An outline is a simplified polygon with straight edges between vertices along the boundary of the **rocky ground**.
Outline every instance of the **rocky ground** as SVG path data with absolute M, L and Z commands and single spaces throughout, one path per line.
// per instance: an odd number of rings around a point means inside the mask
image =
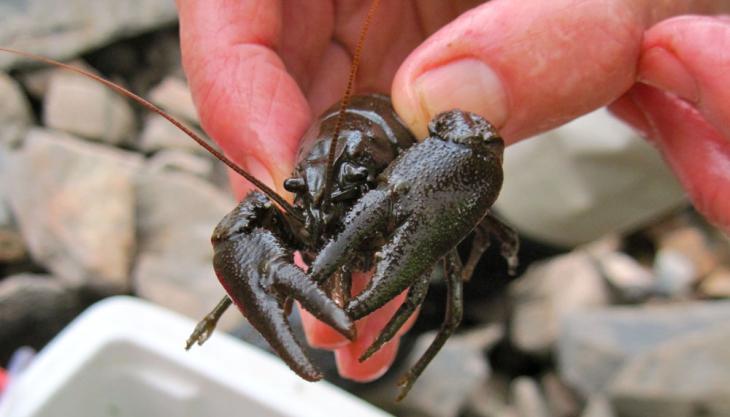
M 401 416 L 468 417 L 730 416 L 730 326 L 730 266 L 729 240 L 688 209 L 681 209 L 628 235 L 608 236 L 592 244 L 569 251 L 524 240 L 518 277 L 509 279 L 496 251 L 489 251 L 466 290 L 465 320 L 459 334 L 451 338 L 403 403 L 394 404 L 396 378 L 428 344 L 443 316 L 444 286 L 435 281 L 414 330 L 405 341 L 397 366 L 378 382 L 362 385 L 336 379 L 330 354 L 320 353 L 334 382 Z M 157 116 L 148 114 L 96 83 L 69 73 L 4 57 L 0 62 L 0 224 L 0 364 L 4 365 L 21 345 L 39 348 L 90 303 L 113 294 L 134 294 L 197 319 L 203 316 L 223 294 L 211 270 L 210 234 L 217 221 L 235 204 L 227 187 L 225 170 L 190 140 Z M 198 121 L 180 68 L 173 9 L 144 1 L 152 7 L 143 20 L 128 16 L 118 27 L 109 22 L 85 27 L 84 36 L 67 35 L 62 46 L 47 47 L 49 34 L 33 29 L 30 16 L 13 20 L 15 33 L 29 33 L 27 40 L 0 31 L 0 42 L 22 39 L 12 45 L 67 59 L 132 89 L 195 127 Z M 255 344 L 262 342 L 238 315 L 227 314 L 222 327 Z M 2 4 L 3 15 L 28 12 Z M 69 19 L 63 14 L 45 13 L 47 19 Z

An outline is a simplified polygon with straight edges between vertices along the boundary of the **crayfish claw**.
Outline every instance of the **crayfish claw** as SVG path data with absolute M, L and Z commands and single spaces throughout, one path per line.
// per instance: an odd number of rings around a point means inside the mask
M 295 299 L 309 312 L 317 318 L 329 325 L 352 341 L 356 336 L 356 330 L 353 322 L 344 311 L 331 299 L 327 295 L 324 291 L 317 286 L 315 282 L 300 269 L 293 265 L 289 264 L 281 264 L 276 274 L 276 278 L 277 284 L 281 291 L 289 295 Z

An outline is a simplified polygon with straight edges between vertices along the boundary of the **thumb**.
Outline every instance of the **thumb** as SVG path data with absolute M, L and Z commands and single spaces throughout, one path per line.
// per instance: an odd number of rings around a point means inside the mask
M 574 0 L 490 1 L 464 14 L 434 34 L 408 57 L 397 73 L 392 88 L 394 105 L 399 115 L 419 137 L 425 136 L 428 121 L 439 112 L 456 108 L 481 114 L 500 130 L 508 144 L 562 124 L 578 116 L 610 103 L 630 88 L 635 79 L 635 69 L 645 27 L 672 14 L 694 11 L 713 11 L 698 8 L 701 2 L 686 2 L 679 6 L 670 2 L 640 2 L 621 0 L 595 1 Z

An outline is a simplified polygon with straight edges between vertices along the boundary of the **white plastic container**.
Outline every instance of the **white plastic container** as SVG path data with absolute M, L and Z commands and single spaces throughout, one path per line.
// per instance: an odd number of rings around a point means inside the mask
M 273 417 L 320 417 L 327 416 L 388 417 L 383 411 L 325 382 L 309 383 L 300 379 L 277 358 L 221 333 L 216 333 L 201 347 L 196 346 L 186 353 L 184 343 L 195 324 L 191 320 L 138 299 L 127 297 L 114 297 L 98 303 L 87 310 L 51 342 L 21 376 L 14 380 L 0 403 L 0 417 L 229 417 L 250 416 Z

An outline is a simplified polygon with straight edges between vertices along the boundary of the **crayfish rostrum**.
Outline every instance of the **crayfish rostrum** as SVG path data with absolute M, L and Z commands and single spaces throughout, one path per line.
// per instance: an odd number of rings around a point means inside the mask
M 365 360 L 392 338 L 425 298 L 432 270 L 443 265 L 448 294 L 446 317 L 433 343 L 401 381 L 401 399 L 458 325 L 462 316 L 462 285 L 469 277 L 492 236 L 501 242 L 501 252 L 514 270 L 518 245 L 517 235 L 489 213 L 502 185 L 503 142 L 496 130 L 481 116 L 456 109 L 436 116 L 429 124 L 429 137 L 418 143 L 396 115 L 388 97 L 381 95 L 350 96 L 350 86 L 342 103 L 328 110 L 304 137 L 295 171 L 283 186 L 296 196 L 292 205 L 156 106 L 115 84 L 78 69 L 31 54 L 0 48 L 90 76 L 167 118 L 223 162 L 260 189 L 251 192 L 218 224 L 213 233 L 214 269 L 227 294 L 197 326 L 186 345 L 202 344 L 210 335 L 222 313 L 234 303 L 284 361 L 305 380 L 319 380 L 322 376 L 293 334 L 286 319 L 293 300 L 297 300 L 306 310 L 350 339 L 355 337 L 354 321 L 368 315 L 408 289 L 407 298 L 359 360 Z M 350 279 L 353 272 L 374 269 L 374 276 L 363 292 L 350 297 Z M 462 265 L 455 246 L 474 230 L 475 236 L 468 260 Z M 307 273 L 293 263 L 296 250 L 311 267 Z M 357 68 L 353 64 L 350 81 Z

